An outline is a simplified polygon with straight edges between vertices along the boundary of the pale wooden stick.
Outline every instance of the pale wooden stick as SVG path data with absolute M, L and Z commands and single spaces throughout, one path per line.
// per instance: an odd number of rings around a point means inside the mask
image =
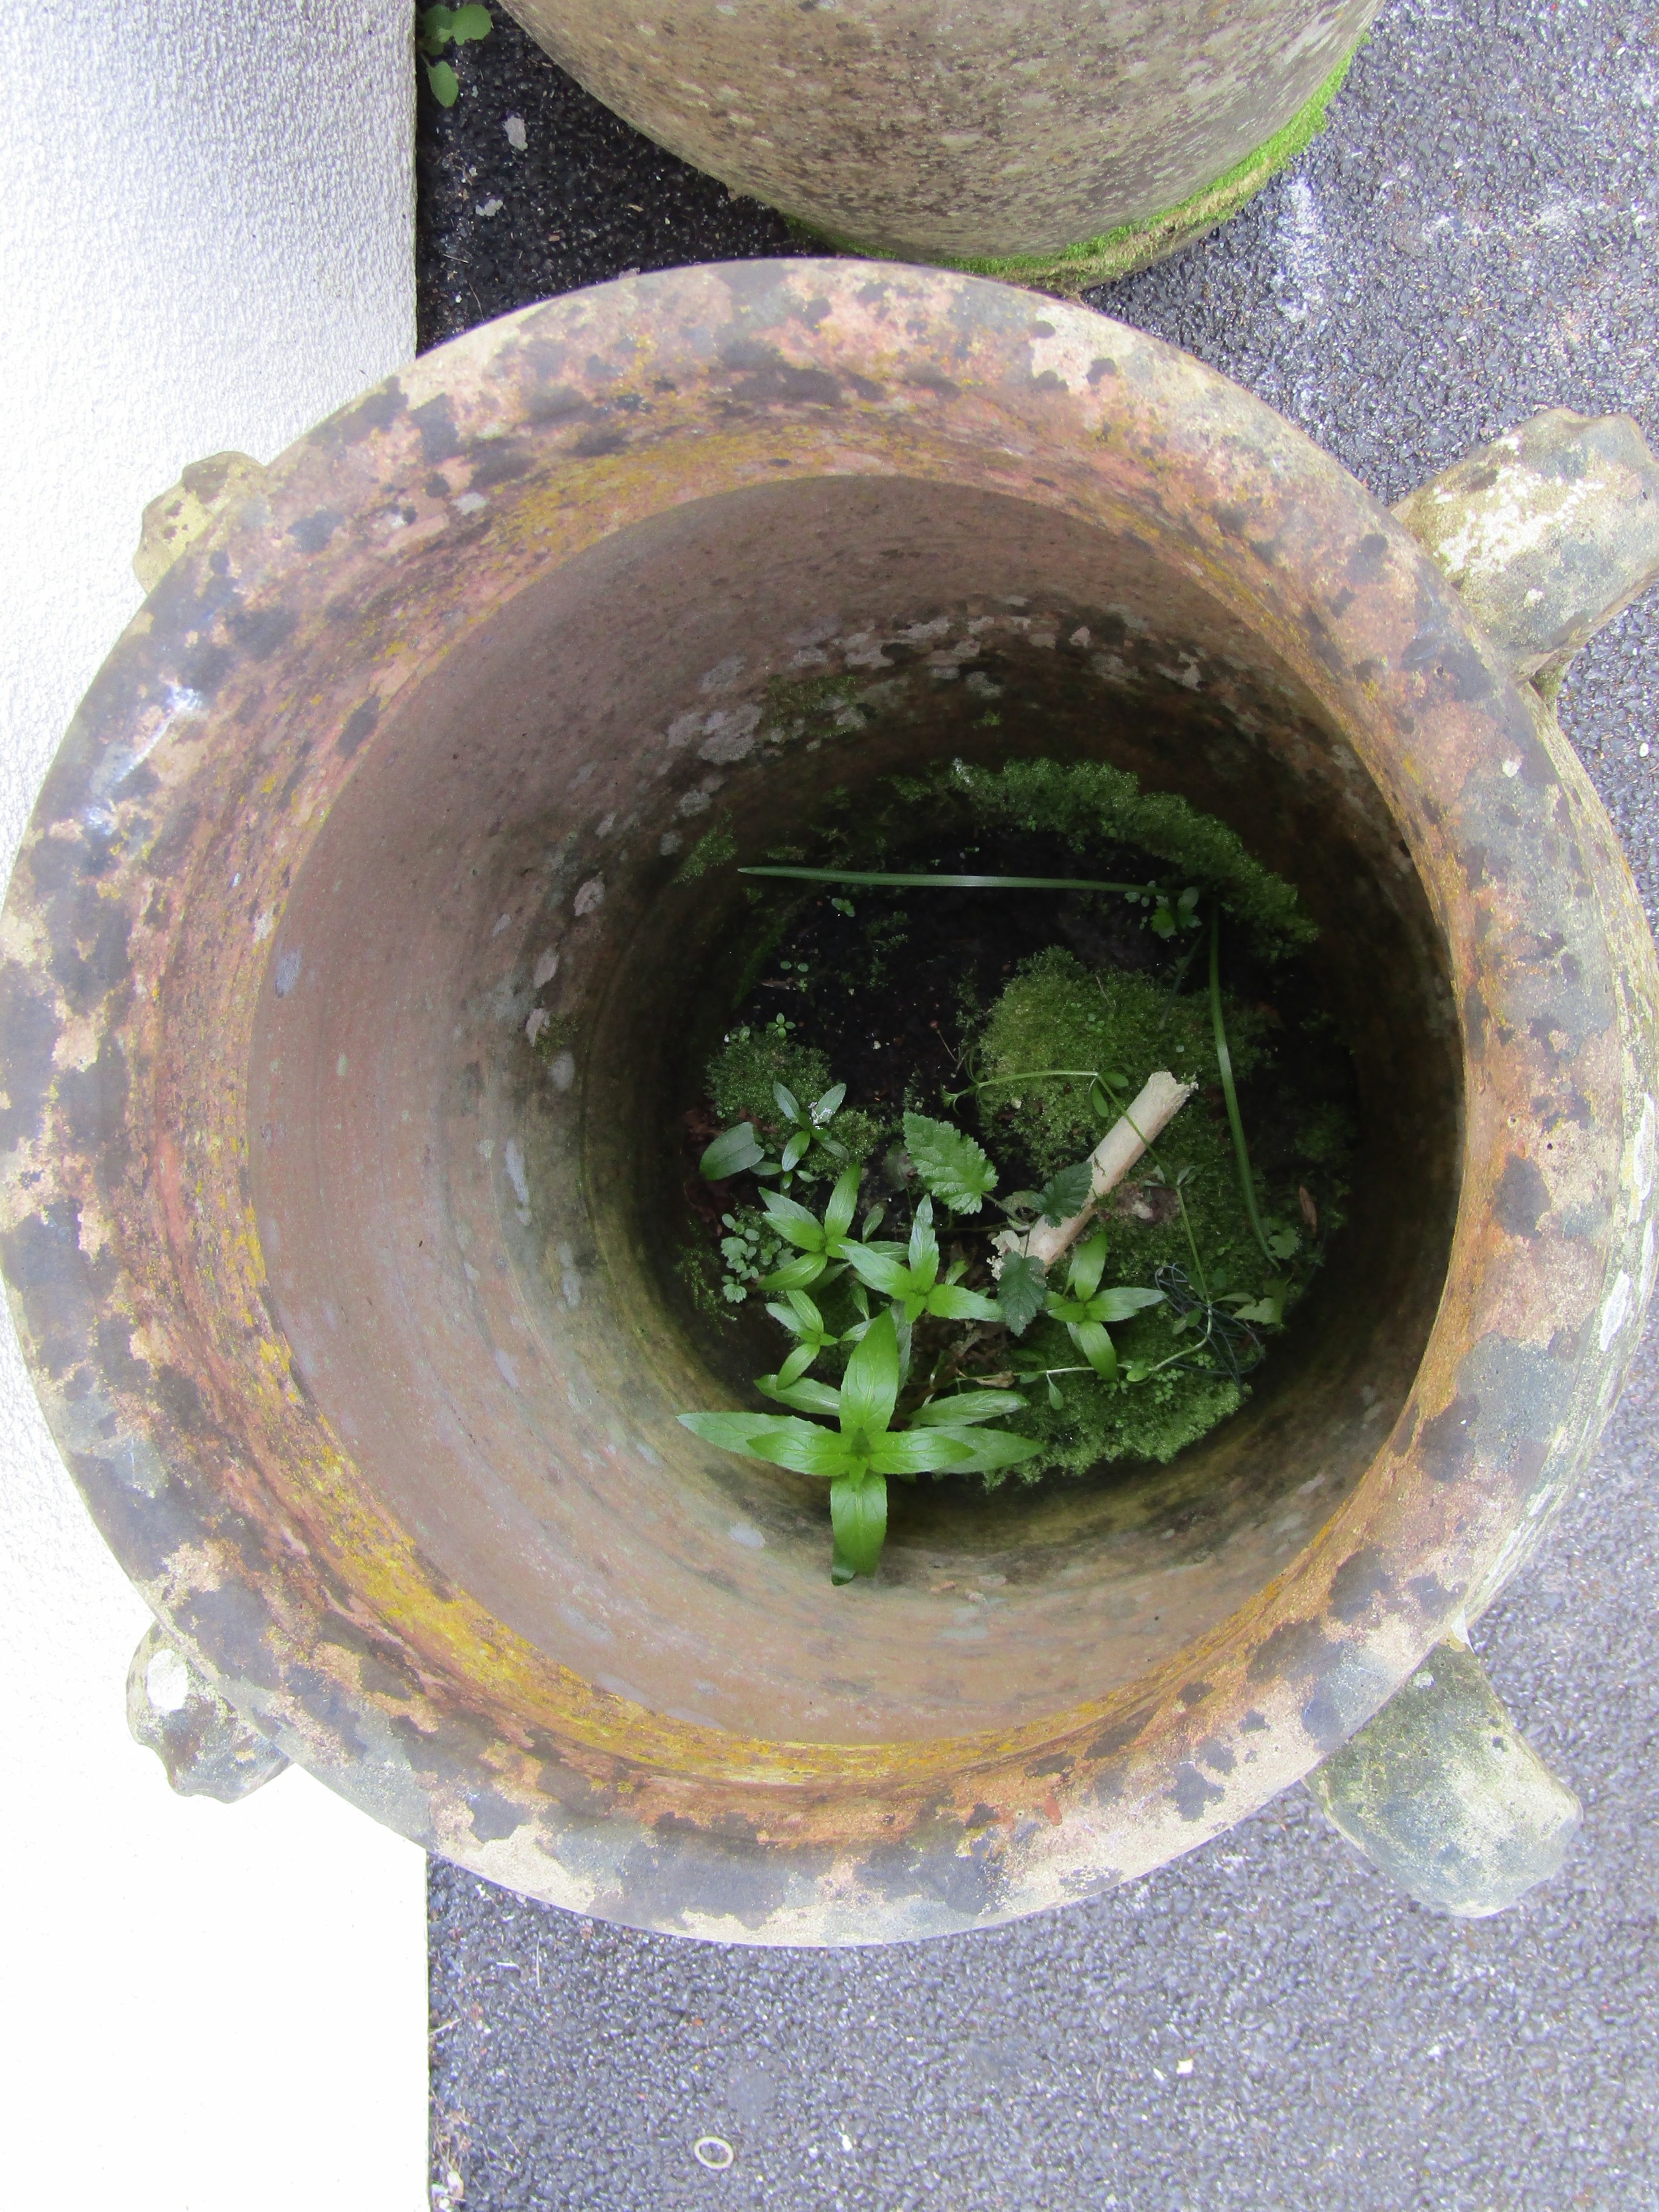
M 1092 1194 L 1089 1203 L 1078 1213 L 1054 1227 L 1040 1221 L 1025 1237 L 1009 1231 L 995 1240 L 1000 1251 L 1023 1251 L 1046 1268 L 1064 1255 L 1091 1220 L 1100 1200 L 1130 1171 L 1187 1100 L 1195 1086 L 1179 1083 L 1168 1070 L 1153 1073 L 1125 1114 L 1113 1124 L 1091 1156 Z

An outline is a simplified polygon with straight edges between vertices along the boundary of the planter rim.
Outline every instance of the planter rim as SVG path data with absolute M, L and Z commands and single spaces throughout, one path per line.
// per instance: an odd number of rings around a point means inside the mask
M 1648 1058 L 1656 988 L 1651 943 L 1604 815 L 1547 718 L 1521 695 L 1417 544 L 1334 461 L 1265 404 L 1172 347 L 1091 313 L 954 272 L 798 258 L 630 278 L 519 312 L 414 362 L 295 442 L 166 574 L 100 670 L 46 778 L 3 914 L 0 1248 L 25 1354 L 58 1442 L 108 1542 L 191 1661 L 294 1759 L 417 1841 L 527 1893 L 633 1924 L 747 1942 L 857 1942 L 952 1932 L 1097 1893 L 1206 1840 L 1302 1776 L 1374 1713 L 1434 1644 L 1477 1614 L 1528 1553 L 1592 1443 L 1637 1336 L 1654 1274 L 1654 1111 Z M 1340 726 L 1384 795 L 1429 895 L 1461 1003 L 1466 1098 L 1461 1196 L 1446 1287 L 1413 1394 L 1362 1482 L 1268 1586 L 1174 1666 L 1017 1738 L 972 1746 L 972 1787 L 953 1791 L 888 1746 L 756 1746 L 645 1712 L 550 1665 L 437 1574 L 354 1480 L 349 1453 L 292 1378 L 285 1341 L 258 1297 L 264 1263 L 237 1176 L 236 1038 L 218 1027 L 196 1048 L 228 1098 L 222 1130 L 165 1136 L 149 1116 L 158 1072 L 218 993 L 246 1020 L 274 975 L 284 889 L 407 682 L 417 684 L 511 592 L 669 501 L 777 481 L 781 456 L 801 471 L 967 482 L 1072 514 L 1131 517 L 1266 637 Z M 201 858 L 234 805 L 268 810 L 259 883 L 204 890 Z M 173 969 L 185 889 L 223 905 L 223 974 L 204 981 Z M 342 656 L 329 612 L 366 578 L 407 586 L 362 650 Z M 752 1780 L 839 1809 L 845 1832 L 775 1840 Z M 538 1780 L 566 1757 L 614 1784 L 580 1804 Z M 238 753 L 239 716 L 266 733 L 257 785 Z M 231 1359 L 270 1377 L 226 1399 Z

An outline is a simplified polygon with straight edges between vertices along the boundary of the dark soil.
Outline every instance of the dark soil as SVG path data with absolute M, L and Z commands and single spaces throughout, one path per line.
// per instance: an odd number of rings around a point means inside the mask
M 992 890 L 891 890 L 830 884 L 792 900 L 781 883 L 779 902 L 755 915 L 756 945 L 765 949 L 724 1027 L 760 1032 L 783 1013 L 791 1025 L 790 1045 L 821 1054 L 831 1080 L 847 1085 L 846 1103 L 898 1133 L 906 1109 L 951 1119 L 988 1144 L 1006 1192 L 1042 1182 L 1006 1108 L 983 1125 L 971 1102 L 949 1103 L 971 1083 L 977 1030 L 1018 969 L 1049 946 L 1063 946 L 1087 968 L 1142 971 L 1188 996 L 1207 997 L 1206 933 L 1163 940 L 1121 896 Z M 1255 1015 L 1271 1045 L 1240 1083 L 1241 1106 L 1257 1164 L 1276 1182 L 1295 1158 L 1291 1134 L 1314 1105 L 1335 1104 L 1350 1121 L 1355 1111 L 1352 1071 L 1304 960 L 1265 961 L 1237 933 L 1224 941 L 1223 983 L 1231 1003 Z M 968 842 L 908 846 L 861 865 L 919 872 L 1079 877 L 1138 884 L 1171 872 L 1142 851 L 1101 847 L 1082 856 L 1058 836 L 981 830 Z M 757 1204 L 763 1186 L 748 1175 L 711 1187 L 699 1176 L 698 1160 L 723 1123 L 707 1095 L 697 1097 L 684 1114 L 684 1194 L 687 1209 L 676 1234 L 706 1249 L 715 1274 L 725 1213 Z M 708 1291 L 693 1331 L 713 1364 L 738 1390 L 780 1355 L 777 1334 L 759 1298 L 711 1313 Z M 894 1181 L 881 1144 L 866 1162 L 859 1208 L 881 1200 L 889 1212 L 884 1236 L 907 1236 L 912 1193 Z M 969 1370 L 1000 1369 L 1009 1363 L 1001 1330 L 978 1331 L 987 1341 L 965 1354 Z M 952 1243 L 971 1263 L 968 1287 L 992 1291 L 982 1236 Z M 1224 1130 L 1224 1100 L 1215 1082 L 1185 1109 Z M 821 1212 L 827 1184 L 796 1194 Z M 786 1132 L 760 1116 L 763 1135 L 775 1147 Z M 946 1324 L 923 1323 L 943 1340 L 961 1333 Z
M 490 7 L 495 27 L 489 38 L 447 51 L 461 87 L 456 105 L 442 109 L 417 70 L 417 324 L 422 350 L 525 304 L 617 276 L 696 264 L 811 252 L 775 210 L 733 194 L 637 134 L 582 90 L 496 4 Z M 507 124 L 515 116 L 524 125 L 522 151 L 509 141 Z
M 1189 935 L 1167 943 L 1145 925 L 1144 912 L 1114 896 L 992 890 L 889 890 L 828 885 L 793 909 L 728 1025 L 760 1027 L 785 1012 L 799 1044 L 821 1050 L 851 1105 L 896 1124 L 907 1107 L 977 1125 L 971 1108 L 953 1115 L 945 1099 L 970 1081 L 963 1062 L 977 1019 L 992 1006 L 1015 971 L 1048 945 L 1064 945 L 1086 965 L 1161 974 L 1185 994 L 1203 993 L 1208 982 L 1204 951 Z M 1291 1103 L 1331 1097 L 1352 1110 L 1352 1078 L 1304 962 L 1267 963 L 1237 938 L 1224 945 L 1223 983 L 1230 996 L 1260 1011 L 1275 1034 L 1275 1052 L 1239 1085 L 1255 1157 L 1270 1173 L 1276 1165 L 1274 1133 L 1294 1121 Z M 915 849 L 872 865 L 896 869 L 1149 882 L 1171 874 L 1167 864 L 1127 848 L 1101 848 L 1083 858 L 1058 836 L 986 832 L 969 844 Z M 688 1139 L 696 1155 L 720 1128 L 705 1099 L 687 1116 Z M 1024 1175 L 1026 1164 L 1000 1152 L 1009 1170 Z M 1219 1085 L 1204 1104 L 1222 1112 Z
M 897 892 L 832 886 L 802 906 L 733 1023 L 760 1024 L 783 1009 L 797 1024 L 799 1042 L 822 1049 L 852 1104 L 896 1121 L 905 1109 L 941 1113 L 943 1092 L 963 1087 L 961 1058 L 965 1018 L 991 1006 L 1016 969 L 1050 944 L 1066 944 L 1091 964 L 1152 968 L 1173 963 L 1133 908 L 1085 894 L 976 890 Z M 908 855 L 904 866 L 948 872 L 1069 876 L 1087 872 L 1060 840 L 1026 836 L 977 839 L 973 846 Z M 1106 880 L 1150 880 L 1159 865 L 1146 856 L 1120 852 L 1099 857 Z M 854 908 L 850 917 L 831 904 L 832 896 Z

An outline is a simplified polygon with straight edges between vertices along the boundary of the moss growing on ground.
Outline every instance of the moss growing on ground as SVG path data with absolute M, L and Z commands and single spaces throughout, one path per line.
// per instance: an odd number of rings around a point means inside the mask
M 772 1024 L 734 1030 L 706 1066 L 705 1083 L 717 1116 L 724 1127 L 750 1121 L 763 1140 L 783 1140 L 789 1127 L 777 1103 L 774 1086 L 781 1084 L 805 1110 L 829 1091 L 836 1079 L 823 1053 L 797 1042 L 787 1021 L 781 1017 Z M 893 1125 L 862 1109 L 843 1105 L 824 1130 L 849 1159 L 864 1161 L 894 1133 Z M 840 1159 L 816 1147 L 796 1170 L 802 1181 L 811 1185 L 839 1170 Z
M 703 835 L 680 866 L 674 880 L 681 884 L 695 881 L 720 867 L 734 858 L 738 848 L 729 823 L 721 817 Z
M 1007 1419 L 1010 1429 L 1040 1441 L 1041 1455 L 1011 1471 L 1017 1478 L 1033 1482 L 1047 1474 L 1080 1475 L 1104 1463 L 1127 1459 L 1164 1464 L 1241 1407 L 1249 1389 L 1228 1378 L 1171 1369 L 1133 1388 L 1111 1389 L 1090 1374 L 1060 1374 L 1054 1384 L 1061 1402 L 1055 1407 L 1041 1384 L 1028 1389 L 1026 1410 Z M 1167 1320 L 1155 1310 L 1113 1331 L 1121 1358 L 1161 1359 L 1174 1347 Z M 1062 1328 L 1052 1322 L 1039 1322 L 1020 1345 L 1021 1357 L 1048 1367 L 1075 1367 L 1080 1357 Z M 987 1477 L 990 1487 L 1004 1478 Z
M 1168 988 L 1138 973 L 1089 970 L 1071 952 L 1058 947 L 1039 955 L 1015 976 L 990 1013 L 981 1041 L 980 1072 L 994 1086 L 980 1093 L 985 1140 L 991 1150 L 1018 1148 L 1042 1177 L 1086 1158 L 1119 1110 L 1108 1098 L 1103 1115 L 1087 1078 L 1030 1082 L 1006 1079 L 1045 1066 L 1108 1071 L 1119 1102 L 1127 1105 L 1153 1071 L 1161 1067 L 1200 1087 L 1157 1141 L 1155 1152 L 1108 1203 L 1106 1283 L 1150 1286 L 1157 1267 L 1171 1263 L 1194 1273 L 1193 1253 L 1170 1186 L 1182 1176 L 1182 1194 L 1210 1291 L 1256 1291 L 1273 1272 L 1254 1239 L 1223 1106 L 1208 1094 L 1218 1079 L 1207 1000 L 1169 997 Z M 1224 1001 L 1235 1069 L 1245 1073 L 1256 1059 L 1260 1021 Z M 1258 1205 L 1270 1211 L 1270 1195 L 1257 1176 Z
M 1047 910 L 1033 899 L 1012 907 L 1006 932 L 969 909 L 829 885 L 763 922 L 736 1003 L 748 1013 L 707 1064 L 706 1087 L 720 1125 L 752 1122 L 770 1158 L 781 1158 L 792 1127 L 773 1094 L 781 1083 L 804 1109 L 842 1081 L 852 1092 L 824 1135 L 792 1166 L 795 1195 L 818 1214 L 844 1159 L 861 1164 L 856 1218 L 881 1206 L 883 1251 L 902 1252 L 928 1170 L 890 1143 L 899 1106 L 978 1132 L 1018 1228 L 1030 1225 L 1036 1188 L 1083 1162 L 1156 1070 L 1168 1069 L 1192 1091 L 1146 1156 L 1103 1201 L 1085 1241 L 1104 1243 L 1098 1287 L 1149 1291 L 1158 1301 L 1109 1328 L 1065 1302 L 1093 1296 L 1061 1259 L 1025 1289 L 1005 1285 L 989 1240 L 1001 1224 L 934 1210 L 943 1267 L 959 1277 L 968 1308 L 914 1314 L 912 1397 L 976 1384 L 1018 1389 L 1025 1404 L 998 1416 L 1038 1449 L 1012 1470 L 1023 1481 L 1082 1475 L 1115 1463 L 1164 1464 L 1237 1411 L 1249 1395 L 1249 1376 L 1316 1273 L 1328 1236 L 1340 1224 L 1353 1143 L 1346 1057 L 1291 955 L 1315 936 L 1292 885 L 1255 860 L 1227 825 L 1099 763 L 1017 762 L 993 773 L 956 761 L 917 782 L 891 779 L 893 801 L 849 826 L 832 807 L 828 866 L 910 856 L 911 822 L 932 812 L 948 867 L 1109 878 L 1131 887 Z M 690 1297 L 740 1329 L 766 1327 L 748 1306 L 772 1262 L 765 1215 L 738 1203 Z M 830 1339 L 814 1352 L 813 1383 L 839 1380 L 854 1334 L 892 1291 L 833 1268 L 809 1291 Z M 1244 1191 L 1222 1086 L 1204 951 L 1218 913 L 1237 991 L 1220 1000 L 1252 1164 L 1259 1237 Z M 840 703 L 828 695 L 792 703 L 821 712 Z
M 1102 763 L 1063 763 L 1041 759 L 1012 762 L 994 773 L 954 762 L 950 773 L 984 822 L 1060 835 L 1079 852 L 1103 842 L 1133 845 L 1172 865 L 1185 880 L 1213 892 L 1268 957 L 1314 941 L 1317 928 L 1302 911 L 1294 885 L 1254 858 L 1233 829 L 1174 794 L 1143 792 L 1136 775 Z
M 979 1045 L 980 1102 L 984 1142 L 995 1156 L 1020 1152 L 1039 1178 L 1084 1159 L 1152 1071 L 1164 1067 L 1199 1089 L 1164 1129 L 1149 1158 L 1105 1202 L 1097 1224 L 1107 1238 L 1103 1284 L 1154 1289 L 1165 1269 L 1209 1298 L 1280 1297 L 1287 1310 L 1306 1283 L 1306 1231 L 1297 1212 L 1297 1166 L 1278 1188 L 1256 1172 L 1258 1206 L 1285 1248 L 1275 1260 L 1265 1255 L 1252 1231 L 1218 1085 L 1208 998 L 1170 999 L 1168 988 L 1139 973 L 1089 969 L 1068 951 L 1054 947 L 1024 964 L 990 1012 Z M 1119 1459 L 1164 1462 L 1238 1409 L 1249 1389 L 1230 1376 L 1173 1366 L 1128 1387 L 1111 1388 L 1085 1371 L 1057 1375 L 1058 1407 L 1042 1383 L 1028 1387 L 1029 1407 L 1011 1425 L 1042 1443 L 1042 1454 L 1018 1470 L 1027 1480 L 1046 1473 L 1077 1473 Z M 1113 1330 L 1120 1363 L 1158 1364 L 1194 1342 L 1168 1302 Z M 1018 1346 L 1021 1369 L 1078 1369 L 1082 1358 L 1062 1328 L 1044 1320 Z M 1261 1058 L 1261 1020 L 1226 1000 L 1223 1008 L 1236 1070 L 1243 1073 Z M 1340 1115 L 1316 1114 L 1311 1135 L 1331 1164 L 1346 1159 Z M 1024 1080 L 1042 1067 L 1104 1071 L 1114 1097 L 1101 1098 L 1087 1074 Z
M 832 1081 L 827 1060 L 817 1049 L 799 1044 L 781 1022 L 760 1027 L 743 1027 L 731 1032 L 706 1067 L 708 1094 L 723 1127 L 746 1121 L 771 1127 L 781 1120 L 774 1094 L 774 1085 L 782 1084 L 805 1107 L 823 1094 Z

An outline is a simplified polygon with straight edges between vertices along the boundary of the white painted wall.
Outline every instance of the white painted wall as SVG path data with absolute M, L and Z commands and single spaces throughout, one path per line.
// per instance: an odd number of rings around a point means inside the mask
M 425 1929 L 422 1856 L 292 1770 L 239 1808 L 178 1799 L 124 1727 L 125 1668 L 149 1617 L 100 1541 L 56 1457 L 5 1320 L 0 1322 L 0 2201 L 32 2212 L 407 2212 L 426 2203 Z M 0 351 L 6 402 L 0 507 L 0 876 L 8 873 L 41 775 L 76 702 L 141 598 L 129 568 L 143 506 L 194 459 L 231 447 L 263 459 L 413 352 L 411 8 L 401 0 L 38 0 L 11 26 L 0 149 Z

